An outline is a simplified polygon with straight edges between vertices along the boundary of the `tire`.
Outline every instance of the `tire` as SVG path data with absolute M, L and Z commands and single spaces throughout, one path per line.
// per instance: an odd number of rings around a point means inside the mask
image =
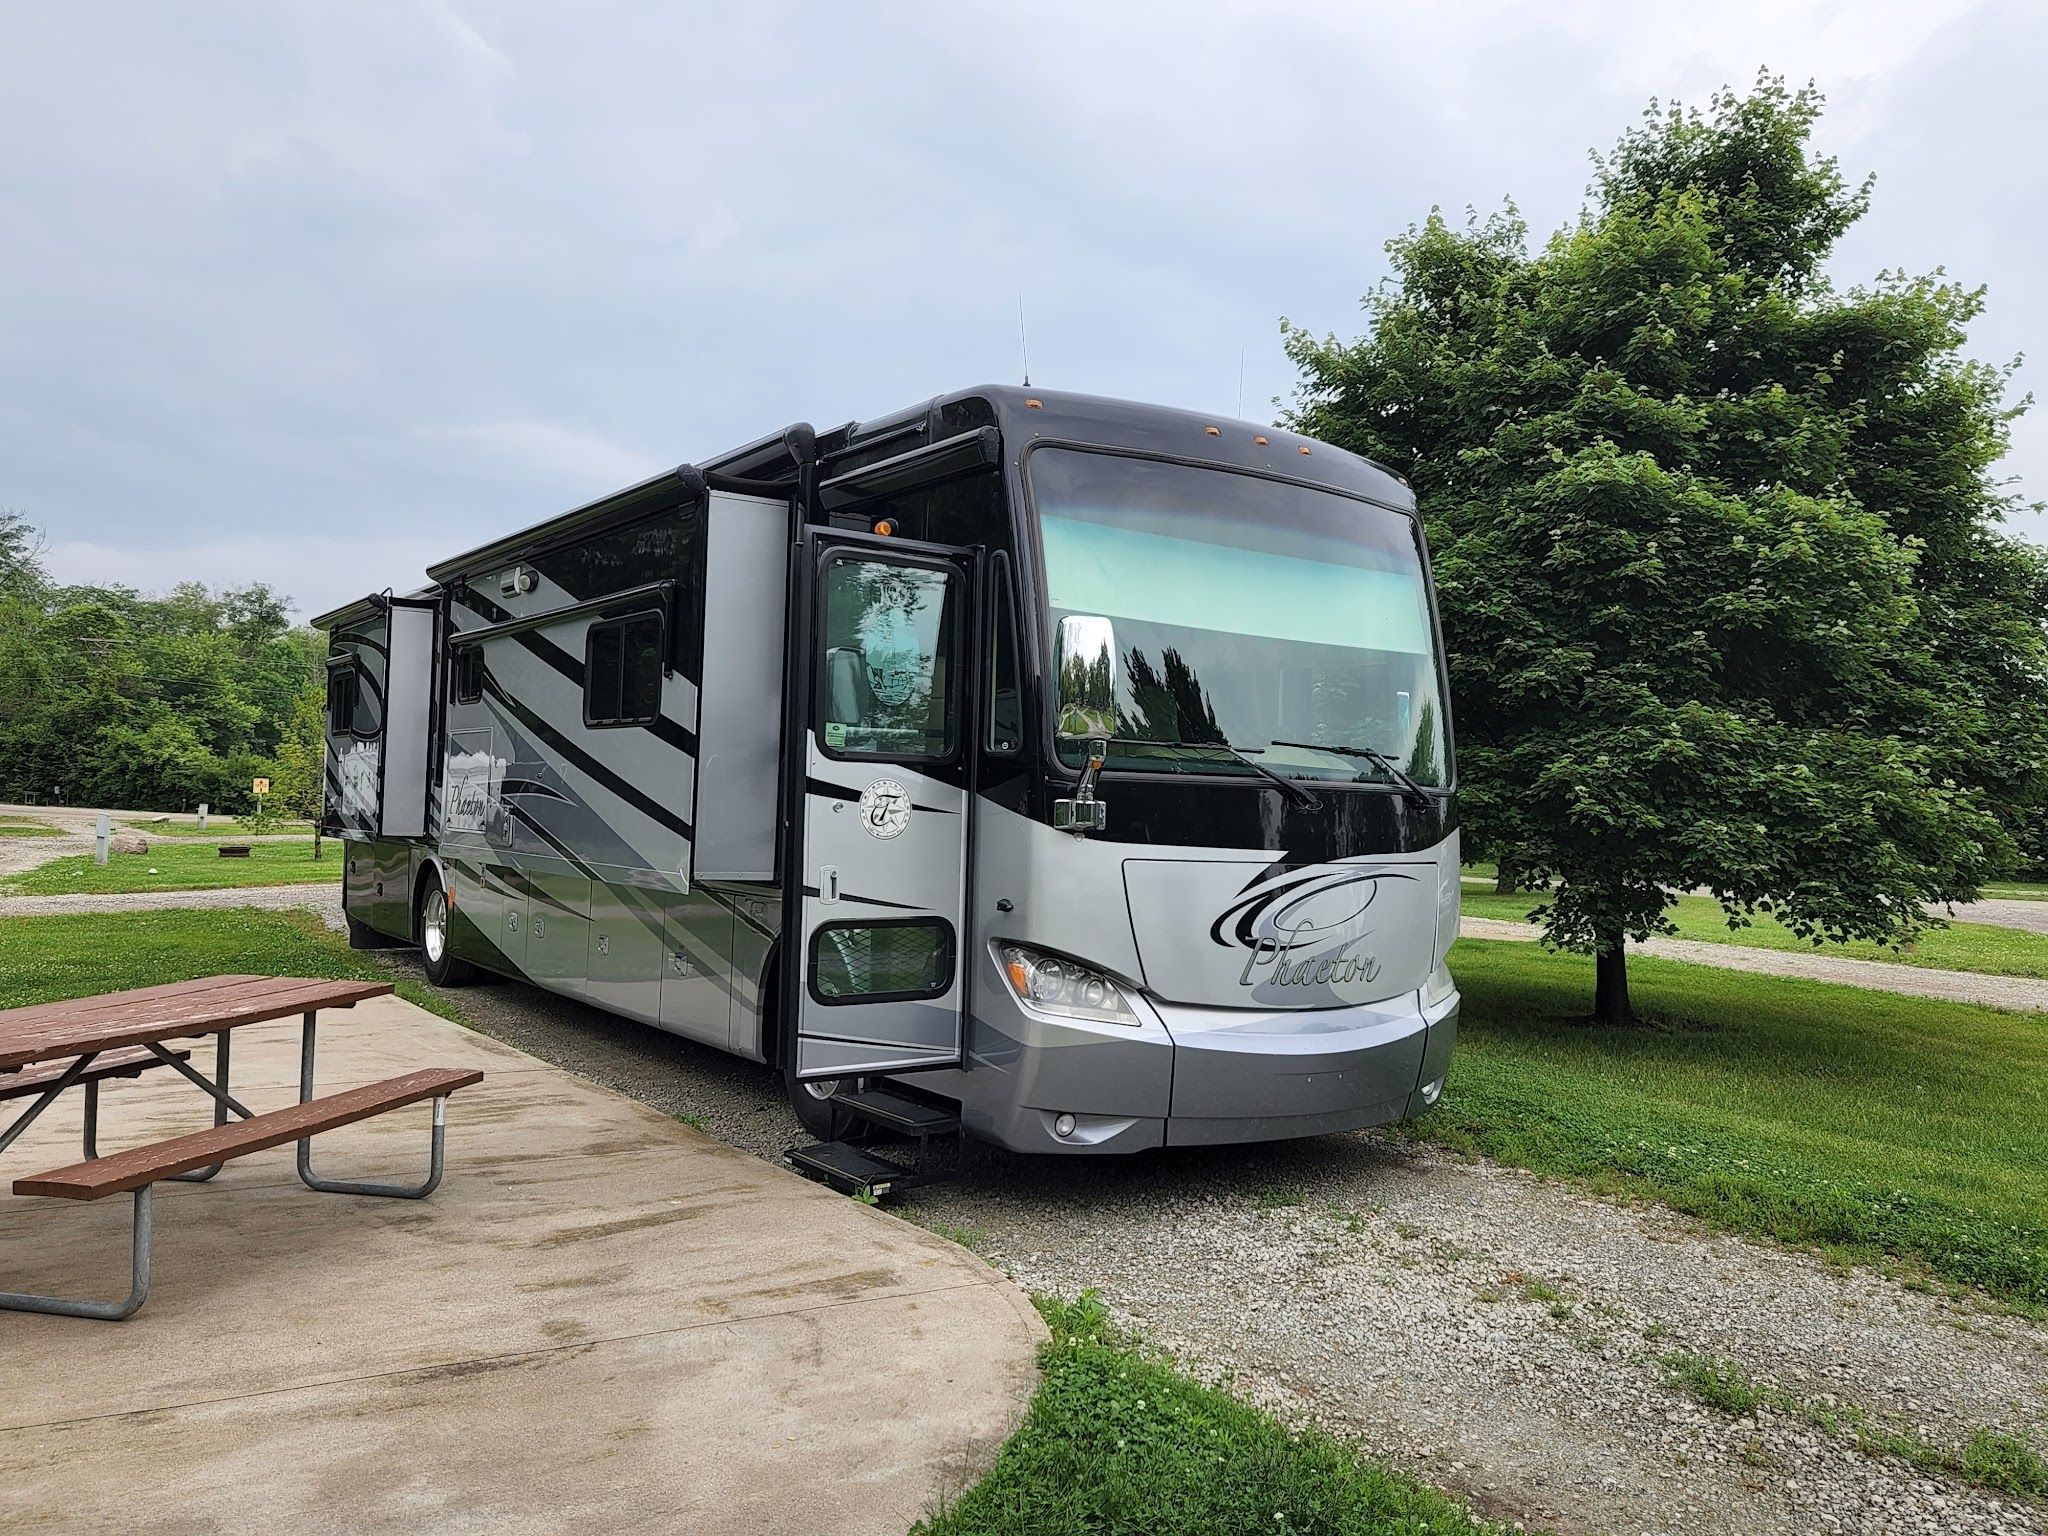
M 451 919 L 445 888 L 436 879 L 426 883 L 420 894 L 416 917 L 423 967 L 428 980 L 438 988 L 451 988 L 466 985 L 477 975 L 476 968 L 468 962 L 453 956 L 449 946 Z
M 788 1098 L 793 1113 L 806 1131 L 821 1142 L 838 1139 L 851 1122 L 853 1117 L 837 1113 L 827 1097 L 821 1097 L 812 1090 L 830 1088 L 836 1091 L 852 1091 L 855 1085 L 852 1079 L 832 1080 L 828 1083 L 799 1081 L 792 1075 L 785 1075 L 785 1081 Z

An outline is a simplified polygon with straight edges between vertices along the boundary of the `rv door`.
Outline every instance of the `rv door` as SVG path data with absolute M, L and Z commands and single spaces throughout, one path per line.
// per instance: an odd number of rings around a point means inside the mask
M 792 1072 L 802 1080 L 960 1065 L 963 1058 L 967 865 L 973 765 L 973 553 L 964 549 L 810 528 L 799 547 L 798 645 L 789 650 L 805 671 L 792 690 L 802 793 L 794 799 L 794 857 L 786 864 L 789 917 L 783 930 L 796 944 L 785 957 L 785 994 L 795 993 Z

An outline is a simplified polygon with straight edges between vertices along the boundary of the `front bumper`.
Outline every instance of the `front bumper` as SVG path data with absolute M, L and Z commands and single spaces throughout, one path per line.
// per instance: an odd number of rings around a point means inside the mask
M 1437 1103 L 1455 1040 L 1460 1000 L 1455 990 L 1428 1004 L 1419 992 L 1359 1008 L 1269 1013 L 1150 1004 L 1141 1029 L 1047 1020 L 985 991 L 977 1001 L 1004 1014 L 995 1022 L 976 1014 L 969 1070 L 919 1075 L 919 1085 L 960 1099 L 964 1127 L 979 1137 L 1017 1151 L 1060 1154 L 1126 1152 L 1162 1146 L 1256 1142 L 1354 1130 L 1414 1117 Z M 1064 1138 L 1053 1129 L 1061 1114 L 1073 1115 L 1075 1128 Z

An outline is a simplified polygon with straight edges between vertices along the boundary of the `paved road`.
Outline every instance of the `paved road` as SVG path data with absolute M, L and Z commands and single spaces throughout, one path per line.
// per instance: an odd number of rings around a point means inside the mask
M 1958 905 L 1946 915 L 1951 921 L 2010 927 L 2048 935 L 2048 901 L 1995 897 Z M 1491 878 L 1467 875 L 1462 877 L 1462 884 L 1469 888 L 1491 891 L 1496 884 Z M 1702 891 L 1694 894 L 1707 895 Z
M 1801 951 L 1782 951 L 1660 937 L 1629 946 L 1633 952 L 1754 973 L 1833 982 L 1880 991 L 1979 1004 L 2018 1011 L 2048 1011 L 2048 981 L 1927 968 L 1892 962 L 1868 961 Z M 1532 943 L 1540 936 L 1532 924 L 1468 917 L 1461 921 L 1462 936 Z

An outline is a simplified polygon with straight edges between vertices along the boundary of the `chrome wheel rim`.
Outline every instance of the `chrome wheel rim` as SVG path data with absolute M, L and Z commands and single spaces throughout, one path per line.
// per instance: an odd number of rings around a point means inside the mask
M 428 895 L 424 909 L 422 942 L 426 956 L 430 963 L 438 964 L 445 951 L 447 906 L 445 894 L 436 888 Z
M 807 1081 L 802 1085 L 805 1092 L 815 1099 L 821 1101 L 829 1100 L 839 1092 L 841 1085 L 838 1079 L 818 1081 Z

